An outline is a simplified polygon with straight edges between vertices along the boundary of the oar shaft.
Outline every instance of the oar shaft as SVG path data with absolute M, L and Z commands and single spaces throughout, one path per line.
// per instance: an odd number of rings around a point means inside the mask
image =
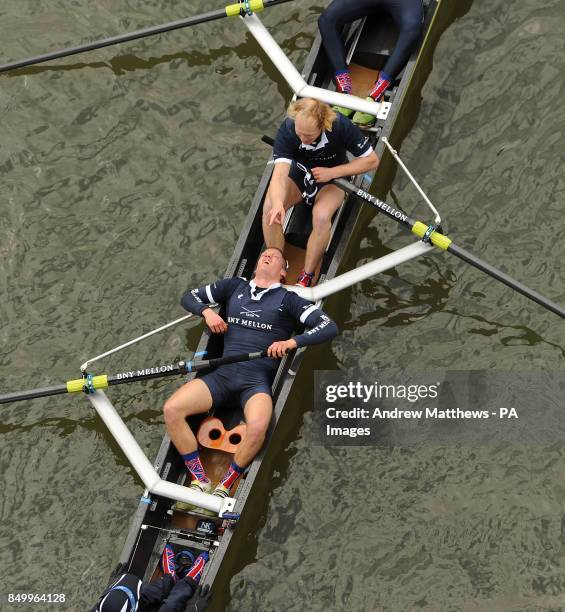
M 0 404 L 21 401 L 55 395 L 70 393 L 77 393 L 86 390 L 102 389 L 112 386 L 177 375 L 181 375 L 227 364 L 252 360 L 267 357 L 266 351 L 240 354 L 206 360 L 198 360 L 187 362 L 182 362 L 120 373 L 113 376 L 102 375 L 92 376 L 87 375 L 83 378 L 69 381 L 65 384 L 0 395 Z
M 123 372 L 113 376 L 109 376 L 107 380 L 107 386 L 113 386 L 135 382 L 185 374 L 186 370 L 184 362 L 176 363 L 127 372 Z
M 108 377 L 108 386 L 112 386 L 177 375 L 182 375 L 228 364 L 252 360 L 268 356 L 265 350 L 261 352 L 240 354 L 224 357 L 214 358 L 206 360 L 197 360 L 186 362 L 181 362 L 175 365 L 171 364 L 128 372 L 123 372 L 114 376 Z
M 565 319 L 565 308 L 519 282 L 500 270 L 494 267 L 462 248 L 452 243 L 447 248 L 447 252 L 451 253 L 460 259 L 491 276 L 521 294 L 561 317 Z
M 347 193 L 359 197 L 381 212 L 386 216 L 392 219 L 398 223 L 405 226 L 410 229 L 414 226 L 415 221 L 402 211 L 391 206 L 365 191 L 359 188 L 352 183 L 342 178 L 331 180 L 334 184 Z
M 94 50 L 159 34 L 224 18 L 228 16 L 239 14 L 234 8 L 238 8 L 238 3 L 224 8 L 188 18 L 107 38 L 77 46 L 63 49 L 5 64 L 0 66 L 0 73 L 6 72 L 20 68 L 45 62 L 60 58 L 88 52 Z M 265 0 L 262 4 L 264 8 L 287 2 L 293 0 Z M 255 10 L 261 10 L 258 6 Z M 254 0 L 253 5 L 258 3 Z
M 215 358 L 209 360 L 197 361 L 187 364 L 187 369 L 189 372 L 193 371 L 197 371 L 211 367 L 216 367 L 220 365 L 224 365 L 239 362 L 247 361 L 267 357 L 267 351 L 262 351 L 253 353 L 234 355 L 225 357 Z
M 204 14 L 194 18 L 190 18 L 177 21 L 99 40 L 94 42 L 55 51 L 2 65 L 0 67 L 0 73 L 9 71 L 57 59 L 87 52 L 118 44 L 159 34 L 225 17 L 225 11 L 221 10 Z
M 6 394 L 0 396 L 0 404 L 39 398 L 68 393 L 66 384 L 47 387 L 25 391 Z
M 500 270 L 484 261 L 462 248 L 456 245 L 446 236 L 437 231 L 430 231 L 429 239 L 431 244 L 455 256 L 499 281 L 545 308 L 565 319 L 565 311 L 563 307 L 521 283 Z M 343 179 L 336 179 L 332 182 L 346 192 L 361 198 L 387 216 L 410 229 L 410 231 L 422 238 L 425 234 L 428 228 L 424 223 L 412 219 L 407 215 Z

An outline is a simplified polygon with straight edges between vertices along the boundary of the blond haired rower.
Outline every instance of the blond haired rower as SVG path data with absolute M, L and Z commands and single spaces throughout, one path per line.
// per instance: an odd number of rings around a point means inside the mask
M 304 268 L 297 284 L 309 288 L 313 283 L 315 273 L 330 239 L 331 219 L 343 201 L 344 194 L 337 186 L 329 184 L 332 179 L 361 174 L 377 168 L 379 161 L 368 140 L 350 120 L 335 112 L 327 104 L 306 98 L 290 104 L 287 117 L 279 129 L 274 144 L 274 170 L 264 204 L 263 215 L 263 230 L 266 246 L 284 249 L 284 239 L 282 226 L 286 210 L 304 200 L 305 204 L 313 206 L 312 215 L 313 229 L 308 241 Z M 353 160 L 348 162 L 346 151 L 353 155 Z

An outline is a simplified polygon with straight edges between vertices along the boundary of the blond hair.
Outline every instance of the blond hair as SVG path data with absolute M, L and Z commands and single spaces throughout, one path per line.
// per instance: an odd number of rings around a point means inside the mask
M 333 123 L 336 118 L 336 113 L 330 106 L 322 102 L 309 98 L 302 98 L 290 104 L 286 115 L 290 118 L 295 119 L 299 114 L 312 119 L 320 130 L 331 131 Z

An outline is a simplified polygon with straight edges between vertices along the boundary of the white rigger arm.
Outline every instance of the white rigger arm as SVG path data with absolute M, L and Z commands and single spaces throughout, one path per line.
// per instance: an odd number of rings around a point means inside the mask
M 265 52 L 296 95 L 300 97 L 313 98 L 331 105 L 336 105 L 371 114 L 380 118 L 386 118 L 390 103 L 383 102 L 379 103 L 360 98 L 353 95 L 349 95 L 309 85 L 291 62 L 255 13 L 241 18 L 247 28 Z
M 420 256 L 435 251 L 432 246 L 422 241 L 418 241 L 361 266 L 314 287 L 308 288 L 299 287 L 295 285 L 284 287 L 288 290 L 292 291 L 309 301 L 316 302 L 360 282 Z
M 232 512 L 235 505 L 235 499 L 231 498 L 222 499 L 209 493 L 205 493 L 173 483 L 162 480 L 113 406 L 103 391 L 97 390 L 87 396 L 92 405 L 112 435 L 143 482 L 146 489 L 153 494 L 177 501 L 181 501 L 216 512 L 221 516 L 226 512 Z

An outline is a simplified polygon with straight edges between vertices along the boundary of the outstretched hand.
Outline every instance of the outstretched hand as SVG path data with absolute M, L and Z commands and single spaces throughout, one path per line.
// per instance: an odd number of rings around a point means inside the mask
M 209 308 L 203 311 L 202 315 L 208 327 L 213 333 L 222 334 L 228 330 L 228 326 L 226 322 L 213 310 Z
M 278 224 L 282 225 L 284 221 L 285 211 L 283 206 L 274 206 L 274 204 L 269 212 L 267 218 L 269 225 Z
M 288 352 L 297 348 L 297 342 L 292 338 L 285 341 L 278 341 L 274 342 L 268 347 L 267 352 L 268 356 L 272 358 L 280 358 L 287 354 Z

